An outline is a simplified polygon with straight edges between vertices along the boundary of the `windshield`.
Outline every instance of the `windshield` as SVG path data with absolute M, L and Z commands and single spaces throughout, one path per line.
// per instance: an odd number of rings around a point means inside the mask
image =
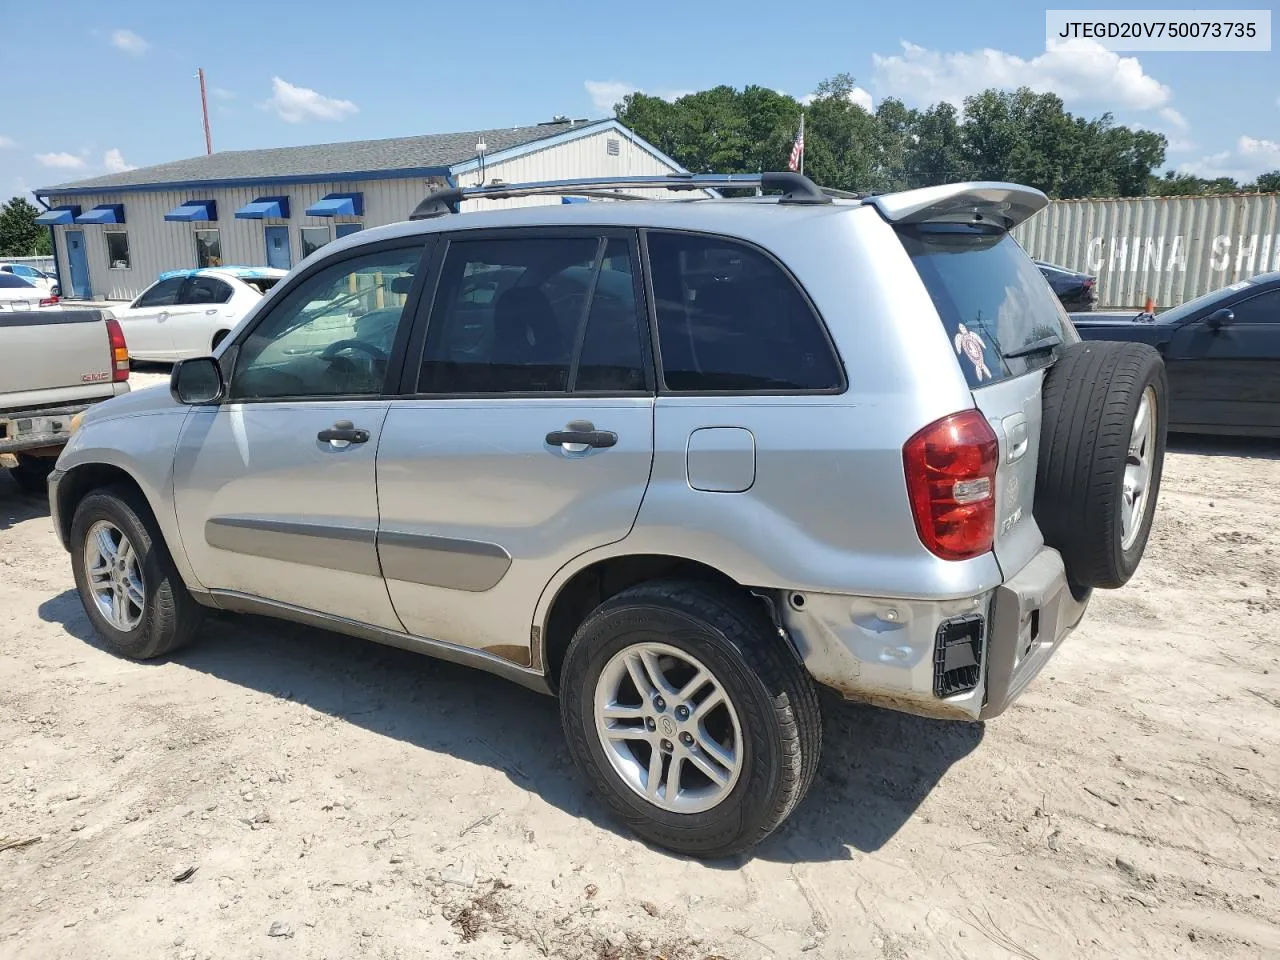
M 1038 268 L 1009 234 L 987 227 L 962 224 L 941 224 L 899 229 L 899 235 L 933 301 L 971 387 L 977 387 L 1018 375 L 1053 362 L 1053 352 L 1048 349 L 1023 356 L 1012 356 L 1032 346 L 1074 342 L 1079 339 L 1058 299 Z

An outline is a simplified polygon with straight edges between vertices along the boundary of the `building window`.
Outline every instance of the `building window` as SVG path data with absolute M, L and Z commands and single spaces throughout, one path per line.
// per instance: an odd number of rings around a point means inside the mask
M 330 241 L 330 229 L 328 225 L 319 227 L 300 227 L 300 236 L 302 257 L 304 258 L 319 249 Z
M 361 222 L 340 222 L 334 224 L 335 239 L 340 239 L 360 231 L 363 226 Z
M 620 141 L 616 138 L 607 138 L 607 154 L 610 156 L 619 156 L 620 152 Z
M 104 232 L 107 252 L 107 259 L 110 269 L 117 269 L 126 270 L 131 269 L 131 263 L 129 245 L 127 232 L 119 231 Z
M 219 230 L 215 229 L 203 229 L 194 231 L 196 254 L 196 264 L 199 268 L 222 266 L 222 259 Z

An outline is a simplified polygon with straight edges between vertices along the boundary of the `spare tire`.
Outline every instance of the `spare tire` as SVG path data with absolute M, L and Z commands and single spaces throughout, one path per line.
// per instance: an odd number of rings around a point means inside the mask
M 1156 506 L 1166 444 L 1168 397 L 1167 377 L 1160 355 L 1148 345 L 1116 342 L 1080 342 L 1063 347 L 1055 364 L 1047 371 L 1043 387 L 1043 418 L 1033 513 L 1047 543 L 1061 552 L 1069 579 L 1075 589 L 1121 587 L 1133 576 L 1144 552 Z

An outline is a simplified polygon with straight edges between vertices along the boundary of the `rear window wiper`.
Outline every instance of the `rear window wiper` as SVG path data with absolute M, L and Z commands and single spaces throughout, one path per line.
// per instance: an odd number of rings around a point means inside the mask
M 1061 345 L 1063 341 L 1059 335 L 1055 334 L 1003 353 L 1003 356 L 1007 359 L 1021 358 L 1044 352 L 1048 352 Z

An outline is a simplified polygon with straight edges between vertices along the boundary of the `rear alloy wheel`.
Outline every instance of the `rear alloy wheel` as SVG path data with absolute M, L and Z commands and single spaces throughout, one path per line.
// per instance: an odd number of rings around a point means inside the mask
M 675 852 L 706 858 L 726 857 L 755 845 L 779 826 L 804 796 L 816 772 L 821 740 L 821 716 L 814 684 L 759 602 L 743 593 L 714 584 L 671 581 L 640 584 L 603 602 L 580 627 L 567 651 L 560 684 L 562 722 L 574 761 L 615 815 L 641 837 Z
M 1116 588 L 1124 585 L 1134 574 L 1145 550 L 1158 497 L 1166 441 L 1168 390 L 1163 362 L 1156 350 L 1141 344 L 1097 341 L 1076 343 L 1062 349 L 1054 366 L 1047 371 L 1043 389 L 1043 415 L 1034 512 L 1046 543 L 1061 552 L 1068 577 L 1078 593 L 1089 588 Z

